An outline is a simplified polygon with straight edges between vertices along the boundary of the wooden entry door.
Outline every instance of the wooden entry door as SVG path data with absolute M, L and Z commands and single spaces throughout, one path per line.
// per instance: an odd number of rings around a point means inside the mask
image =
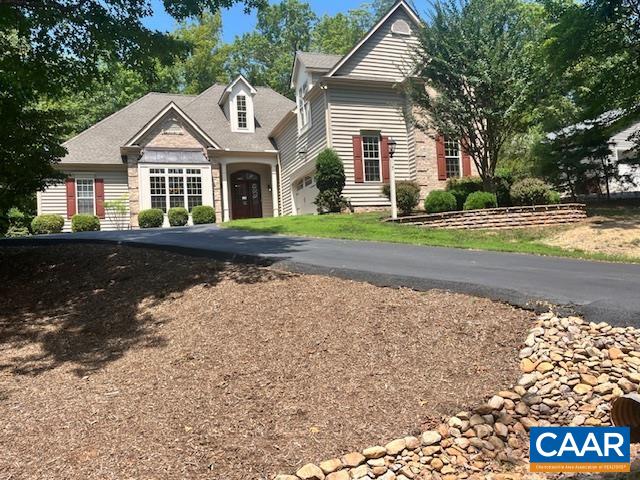
M 262 217 L 261 188 L 260 176 L 253 172 L 244 170 L 231 174 L 231 197 L 232 219 L 253 218 L 257 218 Z

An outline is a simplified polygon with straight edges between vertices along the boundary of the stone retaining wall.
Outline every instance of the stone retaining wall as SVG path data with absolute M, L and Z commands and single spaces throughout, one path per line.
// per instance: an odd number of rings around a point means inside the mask
M 611 401 L 625 393 L 638 392 L 640 381 L 640 330 L 586 322 L 577 317 L 559 318 L 550 312 L 542 315 L 530 331 L 519 354 L 522 374 L 513 388 L 499 392 L 472 411 L 465 411 L 445 419 L 435 429 L 423 432 L 420 437 L 408 436 L 318 463 L 304 465 L 294 474 L 278 475 L 274 480 L 483 480 L 507 480 L 565 478 L 583 478 L 579 475 L 549 475 L 530 473 L 528 464 L 529 428 L 536 426 L 605 426 L 611 424 L 610 415 Z M 633 460 L 631 469 L 637 476 L 640 460 Z M 631 459 L 637 459 L 638 446 L 633 444 Z M 610 477 L 595 475 L 590 479 Z
M 402 217 L 395 220 L 387 220 L 394 222 L 434 228 L 453 229 L 490 229 L 521 228 L 574 223 L 586 218 L 585 204 L 574 203 L 570 204 L 511 207 L 449 212 Z

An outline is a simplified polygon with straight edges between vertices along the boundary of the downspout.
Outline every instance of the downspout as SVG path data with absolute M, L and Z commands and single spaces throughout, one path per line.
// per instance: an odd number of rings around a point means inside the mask
M 280 153 L 278 149 L 277 154 L 277 166 L 278 170 L 277 174 L 278 178 L 278 203 L 279 201 L 278 208 L 279 216 L 283 216 L 282 204 L 282 174 Z
M 325 118 L 325 133 L 327 145 L 327 148 L 332 148 L 332 134 L 331 123 L 330 104 L 328 98 L 328 88 L 326 83 L 321 83 L 320 86 L 323 91 L 324 102 Z

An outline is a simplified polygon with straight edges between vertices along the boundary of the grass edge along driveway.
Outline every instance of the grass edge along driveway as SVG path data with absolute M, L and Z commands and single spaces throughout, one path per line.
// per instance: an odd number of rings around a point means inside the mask
M 236 220 L 223 224 L 226 228 L 234 228 L 256 232 L 299 236 L 371 241 L 495 251 L 521 253 L 615 262 L 640 263 L 640 257 L 589 252 L 575 249 L 565 249 L 544 244 L 543 240 L 564 228 L 571 228 L 566 226 L 500 230 L 448 230 L 428 228 L 382 222 L 383 213 L 363 213 L 361 214 L 340 214 L 289 216 Z

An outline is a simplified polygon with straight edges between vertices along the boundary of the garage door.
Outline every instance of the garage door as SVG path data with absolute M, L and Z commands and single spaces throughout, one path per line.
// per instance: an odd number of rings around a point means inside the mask
M 318 191 L 313 178 L 313 174 L 309 174 L 293 182 L 294 201 L 297 215 L 310 214 L 317 213 L 316 205 L 313 203 L 318 193 Z

